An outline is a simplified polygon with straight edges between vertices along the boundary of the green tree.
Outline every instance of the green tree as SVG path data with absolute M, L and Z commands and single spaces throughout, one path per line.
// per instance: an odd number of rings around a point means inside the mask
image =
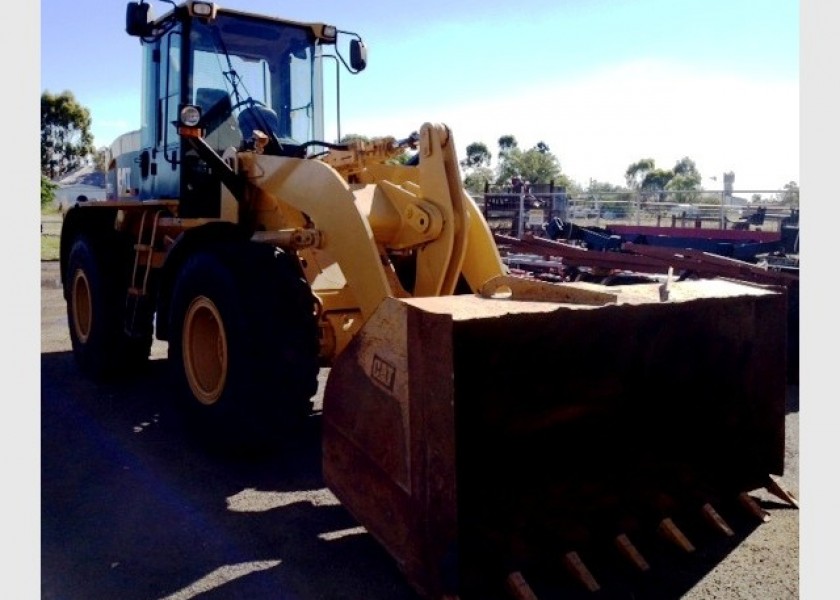
M 641 182 L 640 189 L 644 192 L 657 193 L 660 202 L 667 200 L 667 196 L 664 192 L 674 177 L 673 171 L 664 169 L 655 168 L 647 172 Z
M 488 167 L 481 166 L 470 169 L 470 172 L 464 177 L 463 184 L 468 191 L 478 194 L 484 193 L 487 184 L 493 181 L 493 171 Z
M 339 143 L 342 144 L 347 144 L 351 142 L 356 141 L 369 142 L 370 138 L 366 136 L 359 134 L 354 134 L 353 133 L 342 136 Z
M 412 154 L 406 151 L 404 151 L 394 158 L 389 162 L 395 163 L 401 165 L 406 165 L 413 158 Z
M 699 198 L 699 193 L 701 186 L 702 177 L 698 170 L 694 161 L 687 157 L 684 157 L 677 162 L 672 170 L 673 176 L 665 185 L 665 190 L 679 192 L 673 195 L 673 201 L 680 203 L 687 203 L 696 202 Z
M 675 192 L 672 196 L 671 200 L 678 203 L 689 203 L 696 202 L 699 198 L 699 190 L 696 182 L 693 178 L 683 175 L 675 175 L 665 184 L 665 189 L 670 192 Z
M 669 182 L 673 179 L 674 175 L 671 170 L 661 169 L 656 168 L 647 173 L 641 183 L 641 189 L 651 191 L 660 191 L 665 189 Z
M 502 136 L 498 139 L 499 155 L 500 160 L 504 160 L 507 154 L 512 150 L 518 148 L 518 143 L 514 135 L 507 134 Z
M 350 133 L 342 136 L 339 142 L 341 144 L 347 144 L 358 141 L 363 142 L 368 142 L 372 141 L 370 137 L 359 134 Z M 408 151 L 403 151 L 402 153 L 391 159 L 388 162 L 392 164 L 397 164 L 404 165 L 413 157 Z
M 799 207 L 799 187 L 796 181 L 791 181 L 784 185 L 782 193 L 778 195 L 778 200 L 783 204 L 793 207 Z
M 496 169 L 496 181 L 497 185 L 506 185 L 515 177 L 521 177 L 519 170 L 519 158 L 521 154 L 521 150 L 517 148 L 511 148 L 499 154 L 499 160 Z
M 47 206 L 52 204 L 55 199 L 55 192 L 58 186 L 43 174 L 41 176 L 41 198 L 40 200 L 42 209 Z
M 97 150 L 94 157 L 94 162 L 96 170 L 103 173 L 106 173 L 108 168 L 109 151 L 107 147 L 102 147 Z
M 496 181 L 497 185 L 505 185 L 514 177 L 520 176 L 516 162 L 521 151 L 518 146 L 515 136 L 509 134 L 501 136 L 498 140 L 498 163 L 496 169 L 497 176 Z
M 492 155 L 484 142 L 473 142 L 466 147 L 466 156 L 459 162 L 464 172 L 463 186 L 469 191 L 478 194 L 483 193 L 487 184 L 493 180 L 493 172 L 490 168 Z
M 626 189 L 616 185 L 606 182 L 602 182 L 595 180 L 591 180 L 585 191 L 588 193 L 609 193 L 626 192 Z
M 89 110 L 78 102 L 70 90 L 56 95 L 44 90 L 41 97 L 41 172 L 48 177 L 55 178 L 79 166 L 82 160 L 93 152 L 93 138 L 90 131 L 91 119 Z
M 680 176 L 696 178 L 698 187 L 701 177 L 694 161 L 688 157 L 684 157 L 677 162 L 672 170 L 675 176 Z
M 616 185 L 606 182 L 602 182 L 595 180 L 591 180 L 585 191 L 580 191 L 592 197 L 600 197 L 601 200 L 614 201 L 628 203 L 633 199 L 633 193 L 625 187 Z
M 626 188 L 606 182 L 602 182 L 595 180 L 590 180 L 589 184 L 585 192 L 589 199 L 598 201 L 597 205 L 601 207 L 602 211 L 608 211 L 612 213 L 617 217 L 624 217 L 628 214 L 630 205 L 632 203 L 634 194 Z
M 625 179 L 628 187 L 632 189 L 640 189 L 647 174 L 655 169 L 655 161 L 651 158 L 645 158 L 629 165 L 625 173 Z
M 460 163 L 463 168 L 467 169 L 483 167 L 489 167 L 492 159 L 492 155 L 486 145 L 481 142 L 473 142 L 466 147 L 466 156 Z
M 642 200 L 649 194 L 656 194 L 660 201 L 665 201 L 669 195 L 664 192 L 679 192 L 672 198 L 677 202 L 687 202 L 696 201 L 699 197 L 700 185 L 702 178 L 693 160 L 687 157 L 682 157 L 671 170 L 657 168 L 653 158 L 644 158 L 628 166 L 624 176 L 629 188 L 643 192 Z
M 561 169 L 559 161 L 555 155 L 547 151 L 547 146 L 543 145 L 545 151 L 536 146 L 524 152 L 517 152 L 515 163 L 520 176 L 531 184 L 556 182 L 555 185 L 561 185 L 565 186 L 568 182 L 566 177 L 561 175 Z
M 657 199 L 664 202 L 668 196 L 662 192 L 673 177 L 673 171 L 656 168 L 654 159 L 646 158 L 630 165 L 625 173 L 625 178 L 628 186 L 636 190 L 641 193 L 641 201 L 644 203 L 651 199 Z
M 547 184 L 553 181 L 556 187 L 569 187 L 572 183 L 562 172 L 559 160 L 549 149 L 545 142 L 540 142 L 530 149 L 525 151 L 520 150 L 514 136 L 502 136 L 499 140 L 499 163 L 497 167 L 497 185 L 506 185 L 512 178 L 517 177 L 532 184 Z

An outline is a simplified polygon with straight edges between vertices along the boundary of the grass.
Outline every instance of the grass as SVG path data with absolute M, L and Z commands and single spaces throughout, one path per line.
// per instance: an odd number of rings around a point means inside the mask
M 48 235 L 41 235 L 41 261 L 50 261 L 59 259 L 59 251 L 60 239 L 58 236 Z
M 53 203 L 49 203 L 45 206 L 41 206 L 41 217 L 56 217 L 60 218 L 60 213 L 58 207 Z
M 60 224 L 61 216 L 56 206 L 41 207 L 41 261 L 59 260 L 60 230 Z M 47 226 L 44 222 L 48 222 Z

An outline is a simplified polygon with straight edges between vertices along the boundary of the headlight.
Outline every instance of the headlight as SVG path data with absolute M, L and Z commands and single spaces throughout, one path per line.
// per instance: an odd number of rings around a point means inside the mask
M 216 8 L 215 4 L 208 2 L 193 1 L 189 6 L 190 14 L 195 17 L 199 17 L 211 19 L 215 18 Z
M 324 25 L 321 35 L 327 41 L 335 41 L 337 34 L 337 30 L 335 26 L 329 25 Z
M 184 126 L 191 127 L 197 126 L 201 119 L 201 109 L 194 105 L 184 105 L 180 111 L 180 121 Z

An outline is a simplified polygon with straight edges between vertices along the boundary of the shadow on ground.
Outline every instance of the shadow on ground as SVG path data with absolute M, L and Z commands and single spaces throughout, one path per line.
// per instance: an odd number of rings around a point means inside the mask
M 104 600 L 201 599 L 418 600 L 391 559 L 324 488 L 320 468 L 319 416 L 315 413 L 305 431 L 283 443 L 279 451 L 260 457 L 233 459 L 211 452 L 188 431 L 171 401 L 165 360 L 151 360 L 144 375 L 119 383 L 94 383 L 79 376 L 69 352 L 42 353 L 42 458 L 41 597 L 46 600 Z M 596 573 L 612 573 L 600 579 L 603 589 L 595 595 L 582 592 L 559 564 L 556 573 L 526 573 L 541 598 L 681 598 L 756 528 L 756 521 L 736 515 L 728 517 L 737 533 L 733 539 L 720 536 L 710 529 L 686 529 L 699 550 L 688 556 L 657 539 L 637 540 L 654 569 L 640 576 L 612 554 L 591 557 L 590 566 Z

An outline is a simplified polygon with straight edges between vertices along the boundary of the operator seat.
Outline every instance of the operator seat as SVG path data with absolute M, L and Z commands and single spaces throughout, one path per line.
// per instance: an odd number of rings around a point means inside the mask
M 236 119 L 232 113 L 232 106 L 229 94 L 226 90 L 213 88 L 197 88 L 196 93 L 196 102 L 202 109 L 202 121 L 205 132 L 205 141 L 219 153 L 232 146 L 236 148 L 240 147 L 243 137 Z

